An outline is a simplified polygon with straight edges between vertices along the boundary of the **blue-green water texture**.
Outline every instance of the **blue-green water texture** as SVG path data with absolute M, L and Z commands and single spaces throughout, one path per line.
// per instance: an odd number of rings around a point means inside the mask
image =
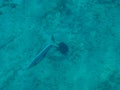
M 120 90 L 120 0 L 0 0 L 0 90 Z

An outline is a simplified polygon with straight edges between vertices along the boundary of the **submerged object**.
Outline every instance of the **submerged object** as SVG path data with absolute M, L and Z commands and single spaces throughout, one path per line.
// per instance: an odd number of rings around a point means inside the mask
M 57 43 L 54 37 L 54 36 L 53 34 L 51 40 L 52 38 L 52 40 L 56 45 L 57 50 L 61 52 L 59 53 L 63 53 L 61 54 L 66 55 L 68 53 L 69 49 L 67 45 L 63 42 Z
M 60 42 L 58 45 L 58 49 L 62 54 L 66 55 L 68 53 L 69 49 L 67 45 L 63 42 Z
M 28 69 L 38 64 L 45 56 L 49 50 L 49 49 L 54 45 L 50 44 L 46 46 L 35 58 L 29 66 Z
M 63 42 L 57 43 L 55 40 L 53 34 L 51 38 L 51 39 L 53 43 L 52 43 L 48 45 L 39 53 L 38 54 L 33 60 L 32 62 L 28 67 L 28 69 L 38 64 L 45 56 L 50 49 L 50 48 L 54 46 L 54 47 L 58 48 L 56 49 L 58 50 L 64 55 L 66 55 L 68 53 L 69 49 L 67 45 Z
M 54 35 L 52 35 L 52 38 L 51 38 L 54 43 L 55 43 L 55 47 L 56 47 L 59 52 L 60 50 L 60 54 L 61 52 L 64 56 L 65 55 L 68 53 L 69 49 L 67 45 L 63 42 L 57 43 L 54 37 Z

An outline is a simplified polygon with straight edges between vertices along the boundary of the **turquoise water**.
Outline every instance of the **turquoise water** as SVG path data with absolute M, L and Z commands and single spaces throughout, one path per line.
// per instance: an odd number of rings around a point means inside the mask
M 0 0 L 0 90 L 120 90 L 120 0 Z M 53 47 L 48 48 L 50 44 Z M 31 65 L 31 68 L 27 68 Z

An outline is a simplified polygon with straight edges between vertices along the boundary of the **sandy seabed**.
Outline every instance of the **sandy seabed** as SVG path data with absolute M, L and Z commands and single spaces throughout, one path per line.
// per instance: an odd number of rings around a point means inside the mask
M 0 3 L 0 90 L 120 90 L 120 0 L 56 0 L 1 0 Z M 63 42 L 68 46 L 69 50 L 67 54 L 63 55 L 56 47 L 52 47 L 48 52 L 45 57 L 41 59 L 39 63 L 33 67 L 27 70 L 27 68 L 40 51 L 48 45 L 48 44 L 53 43 L 51 39 L 52 34 L 54 36 L 56 43 Z

